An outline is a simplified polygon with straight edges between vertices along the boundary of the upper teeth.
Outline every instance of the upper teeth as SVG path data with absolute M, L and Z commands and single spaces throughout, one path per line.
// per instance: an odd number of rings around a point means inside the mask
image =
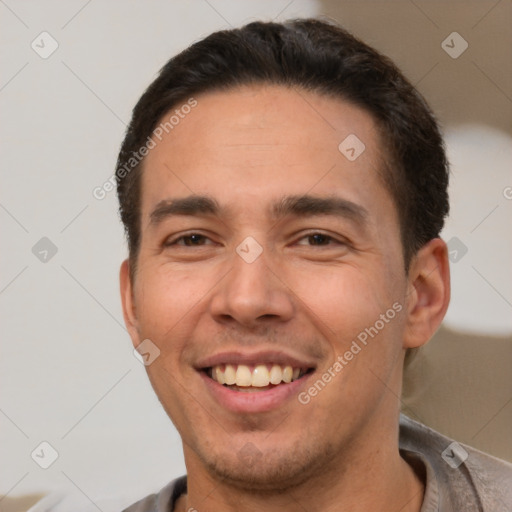
M 289 383 L 298 378 L 301 372 L 301 368 L 294 368 L 291 366 L 282 366 L 275 364 L 270 365 L 260 364 L 253 367 L 245 365 L 235 365 L 228 364 L 224 365 L 217 365 L 212 368 L 211 377 L 221 384 L 232 385 L 243 387 L 264 387 L 270 384 L 278 385 L 282 382 Z

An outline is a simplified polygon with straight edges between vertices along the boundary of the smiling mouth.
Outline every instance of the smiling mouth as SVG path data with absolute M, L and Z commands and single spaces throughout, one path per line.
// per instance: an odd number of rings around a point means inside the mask
M 248 365 L 240 364 L 225 364 L 217 365 L 204 369 L 206 375 L 223 386 L 235 391 L 244 392 L 254 392 L 263 391 L 281 386 L 285 386 L 299 379 L 312 372 L 314 368 L 307 368 L 293 367 L 289 365 L 281 365 L 273 363 L 266 364 Z

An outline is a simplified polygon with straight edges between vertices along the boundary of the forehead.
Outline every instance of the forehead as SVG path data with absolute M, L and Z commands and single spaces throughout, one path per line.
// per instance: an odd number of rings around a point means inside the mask
M 255 149 L 262 151 L 265 145 L 272 146 L 288 144 L 295 145 L 306 142 L 302 149 L 328 148 L 336 154 L 341 137 L 358 134 L 371 144 L 379 138 L 373 118 L 364 110 L 346 101 L 295 88 L 273 85 L 254 85 L 223 91 L 212 92 L 201 95 L 196 99 L 197 105 L 192 109 L 187 108 L 187 100 L 177 105 L 159 121 L 162 126 L 171 117 L 173 124 L 158 145 L 186 146 L 191 150 L 208 145 L 210 149 L 215 148 L 225 151 L 229 148 L 235 152 L 242 146 L 244 151 L 248 150 L 250 145 L 259 146 Z M 180 119 L 173 112 L 179 113 L 183 109 Z M 290 152 L 289 157 L 293 159 L 294 154 Z
M 383 153 L 376 124 L 370 115 L 360 108 L 341 100 L 298 89 L 281 86 L 259 85 L 200 95 L 194 98 L 197 104 L 193 109 L 176 107 L 161 120 L 164 124 L 173 113 L 182 114 L 157 138 L 153 137 L 156 145 L 146 157 L 143 168 L 142 214 L 147 214 L 151 206 L 168 197 L 178 197 L 191 194 L 214 195 L 220 203 L 242 201 L 247 209 L 249 199 L 261 203 L 285 195 L 300 195 L 313 192 L 321 195 L 341 193 L 346 199 L 354 200 L 387 194 L 380 175 Z

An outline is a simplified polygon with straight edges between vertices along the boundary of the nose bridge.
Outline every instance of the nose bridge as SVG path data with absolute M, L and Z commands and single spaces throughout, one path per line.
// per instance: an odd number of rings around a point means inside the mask
M 238 255 L 233 258 L 232 274 L 230 282 L 230 292 L 234 297 L 239 296 L 240 298 L 249 297 L 259 301 L 260 300 L 267 299 L 272 289 L 276 287 L 273 281 L 274 275 L 269 267 L 270 263 L 267 256 L 263 254 L 253 261 L 244 259 Z
M 293 313 L 293 304 L 286 287 L 276 276 L 275 272 L 270 269 L 271 262 L 265 250 L 256 248 L 251 240 L 246 240 L 238 246 L 232 258 L 231 265 L 231 270 L 216 291 L 211 303 L 212 313 L 218 320 L 229 318 L 239 323 L 248 325 L 266 319 L 274 318 L 283 321 L 289 319 Z

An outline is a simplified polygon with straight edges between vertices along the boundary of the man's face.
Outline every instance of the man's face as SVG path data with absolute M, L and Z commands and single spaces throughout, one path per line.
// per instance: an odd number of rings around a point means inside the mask
M 235 484 L 262 489 L 290 485 L 342 460 L 351 461 L 366 449 L 379 447 L 379 428 L 383 433 L 396 418 L 402 363 L 407 287 L 396 209 L 379 173 L 384 152 L 372 116 L 346 102 L 276 86 L 261 86 L 197 96 L 197 106 L 158 143 L 145 159 L 141 199 L 142 231 L 137 273 L 131 291 L 132 337 L 135 345 L 148 338 L 160 349 L 160 356 L 147 368 L 154 390 L 182 436 L 188 469 L 200 467 Z M 221 382 L 235 379 L 239 385 L 225 386 Z

